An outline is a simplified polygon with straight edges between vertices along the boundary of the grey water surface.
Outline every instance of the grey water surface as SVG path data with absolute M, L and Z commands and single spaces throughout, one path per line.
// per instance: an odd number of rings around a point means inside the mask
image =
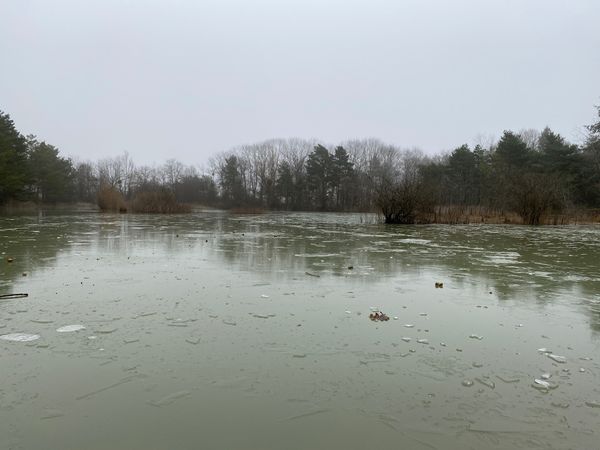
M 109 449 L 114 450 L 205 449 L 596 449 L 600 440 L 600 227 L 443 226 L 384 226 L 368 215 L 350 214 L 281 213 L 236 216 L 219 211 L 177 216 L 76 214 L 0 217 L 0 294 L 29 293 L 28 298 L 0 299 L 0 449 Z M 391 318 L 383 323 L 368 320 L 372 311 L 381 311 Z

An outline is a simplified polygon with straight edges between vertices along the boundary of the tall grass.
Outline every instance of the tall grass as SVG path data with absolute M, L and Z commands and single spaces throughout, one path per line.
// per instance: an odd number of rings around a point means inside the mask
M 141 192 L 135 195 L 134 199 L 130 203 L 131 211 L 135 213 L 151 213 L 168 214 L 187 213 L 191 212 L 191 206 L 177 202 L 175 195 L 171 191 L 165 190 L 158 190 L 154 191 Z
M 100 187 L 98 194 L 98 204 L 99 208 L 103 211 L 114 212 L 127 212 L 127 205 L 123 196 L 120 191 L 113 187 L 105 185 L 105 186 Z
M 418 223 L 447 224 L 528 224 L 526 220 L 517 213 L 495 209 L 483 206 L 473 206 L 448 205 L 444 206 L 436 206 L 433 211 L 427 214 L 422 214 L 417 218 Z M 578 209 L 569 209 L 559 213 L 549 212 L 542 215 L 539 222 L 540 225 L 557 225 L 590 224 L 600 222 L 600 210 Z

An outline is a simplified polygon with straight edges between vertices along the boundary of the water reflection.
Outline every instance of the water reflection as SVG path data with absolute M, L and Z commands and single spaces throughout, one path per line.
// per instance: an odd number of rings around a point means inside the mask
M 91 258 L 115 255 L 161 257 L 167 261 L 173 257 L 205 260 L 237 270 L 252 272 L 262 279 L 289 279 L 306 276 L 305 271 L 323 277 L 350 277 L 365 283 L 377 282 L 393 277 L 409 280 L 426 272 L 458 287 L 482 286 L 498 298 L 507 302 L 535 301 L 541 304 L 566 297 L 588 314 L 593 330 L 600 331 L 600 237 L 600 227 L 547 227 L 535 228 L 508 226 L 387 226 L 377 223 L 376 217 L 354 214 L 268 214 L 256 216 L 237 216 L 219 212 L 201 214 L 174 216 L 146 216 L 83 214 L 11 217 L 0 219 L 0 254 L 16 258 L 13 264 L 0 264 L 0 293 L 10 292 L 12 283 L 23 275 L 55 264 L 60 257 Z

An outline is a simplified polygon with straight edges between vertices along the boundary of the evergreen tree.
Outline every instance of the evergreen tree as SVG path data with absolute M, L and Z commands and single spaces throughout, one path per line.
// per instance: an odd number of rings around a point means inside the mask
M 336 205 L 336 209 L 347 209 L 351 208 L 351 196 L 352 182 L 354 175 L 353 165 L 350 161 L 348 152 L 341 145 L 335 148 L 334 153 L 331 159 L 331 182 L 334 192 Z
M 0 204 L 1 204 L 12 198 L 24 198 L 26 191 L 26 187 L 29 180 L 27 169 L 27 151 L 26 140 L 17 130 L 10 116 L 0 111 Z
M 222 192 L 222 198 L 227 206 L 239 206 L 243 201 L 245 196 L 244 189 L 239 168 L 239 164 L 238 159 L 234 154 L 225 159 L 225 163 L 221 170 L 220 177 L 220 181 Z
M 30 183 L 30 188 L 36 199 L 45 202 L 68 201 L 74 199 L 74 169 L 70 160 L 59 156 L 59 151 L 55 147 L 44 142 L 38 142 L 34 136 L 29 136 L 27 141 L 29 162 Z
M 326 210 L 328 205 L 329 199 L 331 179 L 332 169 L 332 158 L 327 148 L 321 145 L 317 145 L 308 157 L 306 165 L 307 179 L 309 189 L 316 206 L 321 210 Z

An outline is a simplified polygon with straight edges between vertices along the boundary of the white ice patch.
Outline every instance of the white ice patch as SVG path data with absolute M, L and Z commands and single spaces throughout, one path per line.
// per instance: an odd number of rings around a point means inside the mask
M 79 324 L 75 324 L 73 325 L 69 325 L 63 326 L 57 329 L 56 331 L 60 333 L 66 333 L 79 331 L 85 329 L 85 326 Z
M 1 334 L 0 339 L 8 341 L 21 342 L 29 342 L 34 341 L 40 338 L 40 335 L 35 334 L 19 333 L 13 333 L 11 334 L 2 335 Z

